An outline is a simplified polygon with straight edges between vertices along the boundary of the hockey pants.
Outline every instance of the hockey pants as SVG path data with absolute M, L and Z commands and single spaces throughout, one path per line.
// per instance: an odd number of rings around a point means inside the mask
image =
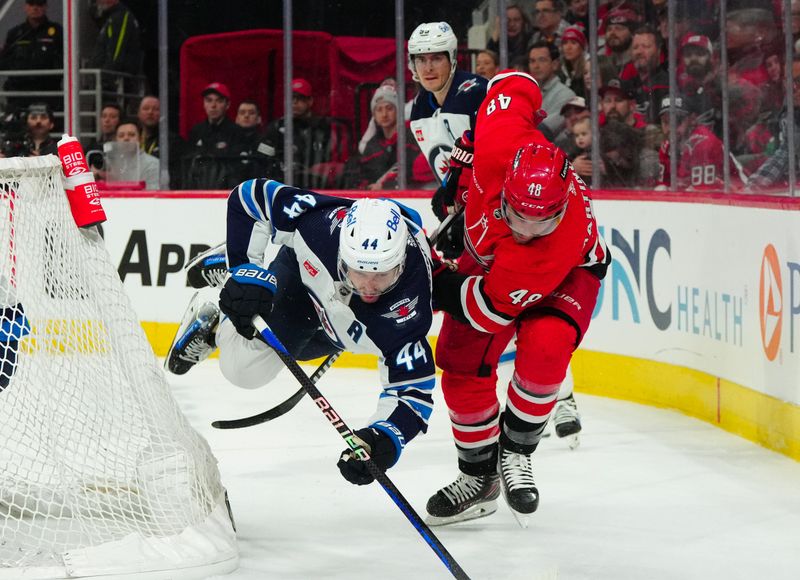
M 287 247 L 282 247 L 269 267 L 278 280 L 278 290 L 274 298 L 272 312 L 266 321 L 272 331 L 295 359 L 305 361 L 333 354 L 339 350 L 328 339 L 322 328 L 318 317 L 300 277 L 299 268 L 294 251 Z M 238 333 L 226 316 L 217 329 L 216 342 L 220 352 L 219 366 L 224 377 L 234 385 L 244 388 L 257 388 L 270 382 L 285 365 L 271 348 L 258 338 L 249 340 Z

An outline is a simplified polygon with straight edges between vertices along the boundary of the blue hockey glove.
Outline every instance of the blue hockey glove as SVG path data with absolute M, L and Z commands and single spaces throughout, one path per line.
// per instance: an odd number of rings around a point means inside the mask
M 354 433 L 373 461 L 384 471 L 393 466 L 397 461 L 399 456 L 395 442 L 386 433 L 371 427 L 367 427 L 355 431 Z M 358 459 L 352 449 L 347 449 L 341 455 L 337 465 L 343 477 L 351 483 L 358 485 L 365 485 L 370 483 L 375 479 L 368 470 L 366 462 Z
M 239 334 L 251 340 L 256 333 L 251 321 L 256 314 L 266 319 L 272 311 L 272 301 L 277 288 L 277 279 L 273 272 L 251 263 L 247 263 L 230 269 L 231 276 L 225 284 L 220 294 L 219 303 L 220 309 L 231 321 Z

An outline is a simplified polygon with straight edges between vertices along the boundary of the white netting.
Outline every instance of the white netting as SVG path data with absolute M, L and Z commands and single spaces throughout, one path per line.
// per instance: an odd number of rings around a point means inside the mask
M 0 485 L 0 578 L 15 577 L 20 569 L 55 570 L 60 575 L 157 570 L 236 562 L 235 539 L 224 509 L 224 494 L 215 460 L 205 440 L 192 429 L 171 396 L 167 384 L 97 231 L 76 228 L 63 188 L 60 163 L 56 157 L 0 159 Z M 188 536 L 188 548 L 179 544 Z

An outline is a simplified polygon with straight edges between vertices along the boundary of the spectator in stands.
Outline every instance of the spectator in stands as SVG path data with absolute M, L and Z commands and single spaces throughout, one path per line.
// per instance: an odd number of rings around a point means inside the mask
M 554 144 L 564 150 L 568 157 L 572 160 L 579 154 L 575 147 L 572 129 L 574 123 L 581 119 L 590 118 L 589 110 L 586 104 L 586 99 L 577 95 L 565 103 L 562 107 L 560 112 L 564 119 L 565 123 L 564 129 L 553 140 Z
M 378 131 L 367 144 L 363 153 L 348 159 L 344 172 L 343 186 L 348 189 L 361 189 L 378 190 L 395 188 L 397 181 L 397 152 L 398 130 L 397 117 L 398 95 L 393 87 L 385 85 L 377 89 L 371 99 L 371 111 Z M 411 177 L 413 173 L 413 162 L 419 151 L 411 131 L 406 128 L 406 175 Z
M 24 156 L 37 156 L 51 154 L 57 154 L 57 141 L 50 134 L 54 127 L 55 118 L 50 106 L 42 102 L 37 102 L 29 105 L 26 120 L 26 134 L 23 142 L 16 145 L 17 155 Z
M 506 8 L 507 38 L 508 60 L 509 64 L 521 58 L 526 56 L 529 43 L 533 29 L 531 21 L 524 9 L 519 4 L 509 4 Z M 500 19 L 498 15 L 496 19 L 491 36 L 487 43 L 486 48 L 498 54 L 499 54 Z
M 591 128 L 591 120 L 586 116 L 575 121 L 572 125 L 572 135 L 577 155 L 591 156 L 592 135 Z
M 757 0 L 729 0 L 726 25 L 729 71 L 729 76 L 734 83 L 736 79 L 741 79 L 760 87 L 769 82 L 764 62 L 764 49 L 773 43 L 780 26 L 775 20 L 769 9 L 763 6 L 764 2 Z
M 490 80 L 497 74 L 499 66 L 499 59 L 498 54 L 490 50 L 486 49 L 479 52 L 476 56 L 476 64 L 475 73 L 489 80 Z
M 238 160 L 233 157 L 239 155 L 241 144 L 241 129 L 226 115 L 230 105 L 231 93 L 224 83 L 214 82 L 206 86 L 201 93 L 206 119 L 192 127 L 189 134 L 186 154 L 189 164 L 185 166 L 184 177 L 184 186 L 203 188 L 223 188 L 234 185 L 238 175 Z
M 646 124 L 644 116 L 636 111 L 636 95 L 631 89 L 629 84 L 617 79 L 612 79 L 604 86 L 599 89 L 598 94 L 600 98 L 601 113 L 598 120 L 601 127 L 608 121 L 615 121 L 624 123 L 636 129 L 644 129 Z
M 640 20 L 638 15 L 630 9 L 615 9 L 608 13 L 605 23 L 605 46 L 598 58 L 600 78 L 600 83 L 605 84 L 609 79 L 619 77 L 623 67 L 632 60 L 631 49 L 634 29 L 638 27 Z
M 193 149 L 192 153 L 196 155 L 226 156 L 238 154 L 241 141 L 241 129 L 226 115 L 230 105 L 231 93 L 224 83 L 214 82 L 206 86 L 202 91 L 203 103 L 206 119 L 195 125 L 190 131 L 188 142 Z
M 557 74 L 560 67 L 560 55 L 558 49 L 555 45 L 544 42 L 533 44 L 529 52 L 529 72 L 539 84 L 543 96 L 542 109 L 547 113 L 547 117 L 540 123 L 539 129 L 551 140 L 564 129 L 564 119 L 561 114 L 562 107 L 571 99 L 577 95 L 561 81 Z
M 101 28 L 98 34 L 93 54 L 89 63 L 90 67 L 111 71 L 137 75 L 142 72 L 143 56 L 141 45 L 139 24 L 130 10 L 118 0 L 97 0 L 97 6 Z M 104 86 L 113 85 L 114 79 L 110 78 L 104 82 Z
M 730 85 L 728 89 L 729 117 L 729 148 L 748 175 L 756 171 L 778 147 L 782 114 L 778 112 L 763 111 L 764 91 L 750 83 L 741 80 Z M 715 133 L 721 135 L 721 129 Z
M 142 150 L 146 153 L 155 157 L 159 157 L 159 132 L 160 110 L 160 101 L 158 97 L 151 95 L 147 95 L 141 101 L 138 106 L 137 115 L 141 130 L 141 140 L 140 145 Z
M 662 66 L 660 47 L 661 39 L 654 29 L 648 26 L 642 26 L 634 33 L 631 51 L 633 69 L 629 66 L 625 69 L 632 72 L 620 77 L 630 83 L 631 89 L 635 95 L 638 110 L 643 114 L 648 124 L 658 124 L 658 113 L 660 104 L 663 98 L 669 94 L 669 80 L 667 70 Z
M 328 187 L 331 179 L 326 170 L 318 173 L 317 168 L 325 168 L 325 164 L 331 160 L 331 126 L 328 119 L 313 114 L 312 110 L 314 102 L 312 85 L 306 79 L 296 78 L 292 81 L 293 153 L 294 176 L 284 175 L 284 132 L 285 118 L 274 120 L 267 127 L 262 141 L 256 151 L 266 156 L 271 172 L 276 178 L 297 187 L 316 190 Z
M 629 125 L 615 121 L 609 121 L 600 130 L 600 137 L 599 144 L 600 150 L 602 183 L 604 187 L 643 188 L 653 187 L 656 183 L 659 171 L 658 152 L 643 146 L 643 134 Z
M 358 153 L 363 153 L 366 147 L 366 145 L 375 135 L 377 131 L 377 128 L 374 117 L 371 115 L 366 129 L 359 140 L 358 147 Z M 379 87 L 388 86 L 396 90 L 397 90 L 397 80 L 393 77 L 386 77 L 381 82 Z M 405 102 L 404 114 L 404 118 L 407 123 L 410 118 L 411 112 L 413 105 L 413 98 Z
M 773 155 L 766 160 L 749 178 L 747 182 L 747 189 L 752 191 L 774 187 L 782 186 L 788 183 L 789 171 L 789 132 L 788 125 L 790 121 L 794 123 L 795 159 L 800 152 L 800 55 L 795 54 L 792 66 L 793 88 L 792 97 L 794 105 L 794 119 L 790 120 L 788 116 L 788 110 L 784 108 L 780 124 L 780 131 L 779 144 Z M 796 169 L 796 173 L 800 175 L 800 169 Z M 796 160 L 795 167 L 800 168 Z
M 142 151 L 141 148 L 137 148 L 139 171 L 139 179 L 145 182 L 145 190 L 155 190 L 159 189 L 159 184 L 160 164 L 159 159 Z M 122 142 L 140 144 L 141 136 L 141 127 L 137 119 L 126 119 L 121 122 L 116 131 L 116 142 Z
M 785 71 L 783 63 L 784 59 L 784 47 L 778 43 L 774 43 L 764 52 L 765 56 L 764 63 L 768 78 L 767 84 L 762 88 L 763 98 L 763 109 L 773 115 L 777 115 L 784 103 L 785 85 Z
M 24 4 L 25 21 L 9 30 L 0 57 L 0 70 L 34 70 L 61 69 L 63 65 L 63 38 L 61 25 L 47 18 L 47 0 L 26 0 Z M 61 76 L 36 75 L 31 77 L 11 76 L 5 81 L 4 90 L 29 92 L 38 91 L 57 91 L 61 89 Z M 7 112 L 24 109 L 33 101 L 46 103 L 52 108 L 61 108 L 64 100 L 60 97 L 26 96 L 7 97 Z
M 101 110 L 100 118 L 98 126 L 98 136 L 87 142 L 84 146 L 84 150 L 87 158 L 87 162 L 93 169 L 102 170 L 103 166 L 103 147 L 104 143 L 116 140 L 116 131 L 122 119 L 122 111 L 120 106 L 115 103 L 107 103 Z
M 242 157 L 240 165 L 241 174 L 239 180 L 243 181 L 252 178 L 263 177 L 265 170 L 262 155 L 256 155 L 257 148 L 263 137 L 262 119 L 259 105 L 254 100 L 246 99 L 239 103 L 236 114 L 235 123 L 241 128 L 241 144 L 238 151 Z
M 564 16 L 564 18 L 570 25 L 580 25 L 584 31 L 589 31 L 589 9 L 589 0 L 567 0 L 567 11 Z
M 560 49 L 561 55 L 561 73 L 564 84 L 579 96 L 585 98 L 587 94 L 585 87 L 584 76 L 586 69 L 587 57 L 586 53 L 587 41 L 583 29 L 577 26 L 569 26 L 564 30 Z
M 563 33 L 569 24 L 562 18 L 563 8 L 562 0 L 535 0 L 533 13 L 535 29 L 530 41 L 530 46 L 540 42 L 544 42 L 560 46 Z
M 678 76 L 678 84 L 681 94 L 686 96 L 697 95 L 704 95 L 710 105 L 718 106 L 720 102 L 720 85 L 718 73 L 713 57 L 713 49 L 711 41 L 707 36 L 692 33 L 688 33 L 680 40 L 679 53 L 682 66 Z
M 254 100 L 248 99 L 241 101 L 238 107 L 235 122 L 241 128 L 241 146 L 240 151 L 244 154 L 249 155 L 254 152 L 262 138 L 262 119 L 259 106 Z
M 725 158 L 723 144 L 711 129 L 712 111 L 705 109 L 706 101 L 700 94 L 687 97 L 676 97 L 674 108 L 668 96 L 663 99 L 660 108 L 660 120 L 664 134 L 669 136 L 669 116 L 672 111 L 676 118 L 676 137 L 680 145 L 678 160 L 676 189 L 680 191 L 705 190 L 722 190 L 724 183 L 724 168 Z M 659 152 L 659 175 L 658 188 L 662 189 L 670 185 L 670 141 L 666 138 Z M 741 178 L 737 163 L 730 156 L 729 161 L 730 178 L 734 187 L 741 187 Z

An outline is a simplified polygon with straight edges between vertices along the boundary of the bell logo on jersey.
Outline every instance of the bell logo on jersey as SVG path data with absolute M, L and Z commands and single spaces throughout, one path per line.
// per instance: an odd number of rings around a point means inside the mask
M 416 307 L 420 297 L 415 297 L 414 299 L 404 298 L 401 300 L 390 306 L 390 311 L 381 315 L 383 318 L 394 319 L 397 324 L 401 324 L 416 317 L 417 315 Z
M 773 361 L 777 357 L 780 347 L 783 312 L 782 281 L 778 256 L 773 244 L 769 244 L 765 249 L 762 257 L 759 287 L 759 315 L 763 349 L 769 361 Z

